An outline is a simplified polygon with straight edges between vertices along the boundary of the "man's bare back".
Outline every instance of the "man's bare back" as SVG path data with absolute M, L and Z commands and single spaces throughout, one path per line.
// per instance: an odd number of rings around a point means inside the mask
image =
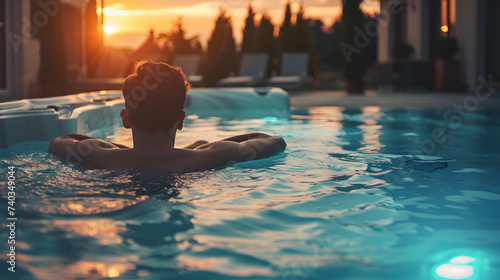
M 156 147 L 150 145 L 137 148 L 132 148 L 108 142 L 80 134 L 70 134 L 56 138 L 50 143 L 48 151 L 58 157 L 74 164 L 98 169 L 143 167 L 160 169 L 170 171 L 185 171 L 185 172 L 216 168 L 226 166 L 234 163 L 262 158 L 274 155 L 284 150 L 287 145 L 282 138 L 259 133 L 249 133 L 214 142 L 197 141 L 183 148 L 175 148 L 168 145 L 160 145 Z

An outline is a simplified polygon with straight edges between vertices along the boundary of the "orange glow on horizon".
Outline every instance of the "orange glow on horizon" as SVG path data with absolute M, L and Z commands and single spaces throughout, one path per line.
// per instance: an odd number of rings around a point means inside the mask
M 112 34 L 115 30 L 113 26 L 105 26 L 103 30 L 104 30 L 104 33 L 108 35 Z
M 195 1 L 191 4 L 179 4 L 175 5 L 159 4 L 155 5 L 155 2 L 144 1 L 145 6 L 119 0 L 107 0 L 104 9 L 97 8 L 98 15 L 103 12 L 105 20 L 105 25 L 113 26 L 115 31 L 111 34 L 106 32 L 108 36 L 105 44 L 133 48 L 137 48 L 146 37 L 150 29 L 154 29 L 155 33 L 165 33 L 169 31 L 180 15 L 183 19 L 184 29 L 187 37 L 199 36 L 201 43 L 205 44 L 211 33 L 214 25 L 214 21 L 221 7 L 220 3 Z M 304 5 L 306 18 L 317 19 L 321 20 L 327 30 L 336 21 L 340 19 L 342 12 L 342 7 L 338 4 L 333 4 L 329 6 L 317 5 L 313 0 L 306 0 Z M 237 5 L 230 5 L 222 4 L 222 8 L 226 8 L 231 17 L 234 37 L 238 43 L 242 38 L 242 32 L 247 14 L 247 4 Z M 262 0 L 255 0 L 252 5 L 257 13 L 256 19 L 257 23 L 263 11 L 267 12 L 276 28 L 277 33 L 283 19 L 284 11 L 284 5 L 269 4 Z M 371 16 L 380 13 L 380 3 L 375 1 L 364 1 L 361 5 L 362 12 Z M 299 3 L 294 1 L 291 8 L 294 14 L 299 10 Z

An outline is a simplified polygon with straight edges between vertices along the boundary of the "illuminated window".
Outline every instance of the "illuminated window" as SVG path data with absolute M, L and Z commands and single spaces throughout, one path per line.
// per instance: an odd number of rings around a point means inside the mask
M 454 34 L 454 29 L 456 21 L 456 0 L 441 0 L 441 26 L 440 28 L 443 35 L 448 36 L 453 36 Z

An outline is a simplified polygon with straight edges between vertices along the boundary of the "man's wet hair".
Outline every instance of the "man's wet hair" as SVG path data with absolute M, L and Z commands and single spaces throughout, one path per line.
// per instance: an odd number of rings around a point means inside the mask
M 190 88 L 190 84 L 186 80 L 185 76 L 180 67 L 174 67 L 163 62 L 141 61 L 136 64 L 134 73 L 130 74 L 124 82 L 122 90 L 125 101 L 125 105 L 128 110 L 128 118 L 133 128 L 150 132 L 159 131 L 166 131 L 176 124 L 179 117 L 183 109 L 186 95 Z

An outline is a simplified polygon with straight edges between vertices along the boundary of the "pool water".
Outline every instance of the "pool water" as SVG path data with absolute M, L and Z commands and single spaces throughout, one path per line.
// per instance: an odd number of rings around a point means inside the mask
M 271 158 L 237 164 L 227 168 L 183 174 L 169 174 L 165 172 L 128 170 L 84 170 L 64 163 L 46 153 L 47 142 L 23 143 L 0 150 L 2 252 L 3 268 L 0 272 L 0 279 L 296 279 L 496 279 L 500 273 L 500 144 L 500 114 L 494 111 L 479 110 L 453 122 L 443 116 L 444 111 L 389 109 L 366 107 L 355 109 L 336 107 L 312 107 L 308 109 L 293 111 L 289 118 L 271 117 L 261 119 L 187 118 L 185 129 L 178 133 L 177 145 L 181 146 L 198 139 L 211 141 L 246 132 L 258 131 L 283 136 L 288 144 L 286 152 Z M 7 166 L 16 166 L 16 273 L 7 271 L 7 185 Z M 130 131 L 118 127 L 106 140 L 132 145 Z M 411 164 L 416 159 L 445 164 L 432 172 Z

